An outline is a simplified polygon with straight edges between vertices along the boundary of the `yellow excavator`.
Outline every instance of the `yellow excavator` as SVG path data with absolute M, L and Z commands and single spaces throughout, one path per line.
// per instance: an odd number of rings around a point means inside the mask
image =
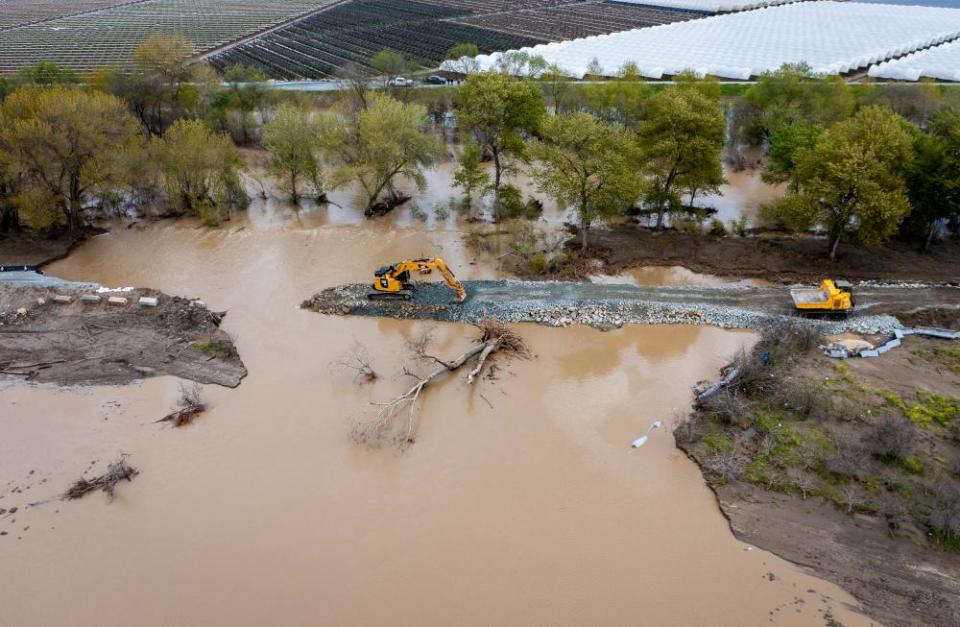
M 800 314 L 809 316 L 813 315 L 834 314 L 846 315 L 854 308 L 853 289 L 851 284 L 847 281 L 824 279 L 818 288 L 799 288 L 791 290 L 791 296 L 793 300 L 795 309 Z
M 454 275 L 441 258 L 423 258 L 403 261 L 390 265 L 384 266 L 376 270 L 372 289 L 368 294 L 368 298 L 374 300 L 408 300 L 412 298 L 414 285 L 411 281 L 411 272 L 415 271 L 421 274 L 430 274 L 434 269 L 438 270 L 450 287 L 456 293 L 458 301 L 462 302 L 466 296 L 466 291 L 462 284 Z

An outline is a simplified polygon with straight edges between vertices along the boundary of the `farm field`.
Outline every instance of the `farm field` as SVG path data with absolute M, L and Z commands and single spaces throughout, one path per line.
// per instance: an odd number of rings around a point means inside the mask
M 107 0 L 82 0 L 78 3 L 61 2 L 49 2 L 50 11 L 83 5 L 92 7 L 95 3 L 116 5 L 107 8 L 45 21 L 0 31 L 0 74 L 14 72 L 23 66 L 47 60 L 80 71 L 106 66 L 126 66 L 135 47 L 151 34 L 158 32 L 184 35 L 192 41 L 196 52 L 204 52 L 321 8 L 335 0 L 275 0 L 268 2 L 253 0 L 151 0 L 122 4 Z M 20 9 L 19 15 L 26 15 L 30 4 L 24 0 L 16 0 L 14 6 Z
M 76 14 L 122 5 L 138 3 L 145 0 L 3 0 L 0 4 L 0 29 L 5 29 Z
M 486 3 L 469 0 L 359 0 L 333 7 L 212 56 L 210 61 L 220 69 L 237 62 L 258 66 L 271 77 L 279 79 L 322 78 L 336 75 L 344 68 L 366 64 L 373 55 L 386 47 L 396 50 L 424 67 L 438 66 L 452 46 L 461 43 L 475 43 L 483 54 L 502 50 L 691 19 L 706 14 L 694 12 L 608 2 L 509 1 Z

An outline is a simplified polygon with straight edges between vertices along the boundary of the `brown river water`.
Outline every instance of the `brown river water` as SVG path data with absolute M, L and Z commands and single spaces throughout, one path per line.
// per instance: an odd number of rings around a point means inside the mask
M 207 386 L 203 391 L 212 408 L 191 426 L 178 430 L 153 423 L 176 401 L 178 381 L 164 377 L 129 386 L 62 389 L 15 383 L 0 386 L 0 507 L 21 509 L 0 518 L 0 620 L 1 626 L 70 625 L 799 625 L 822 624 L 826 609 L 846 625 L 866 624 L 845 592 L 764 551 L 734 540 L 696 466 L 675 448 L 668 429 L 656 431 L 641 450 L 628 446 L 654 420 L 669 420 L 690 403 L 692 383 L 711 376 L 753 334 L 706 327 L 630 327 L 604 334 L 589 328 L 518 327 L 536 358 L 502 363 L 496 378 L 468 388 L 459 375 L 426 392 L 417 442 L 405 452 L 361 449 L 348 438 L 351 417 L 406 388 L 398 374 L 406 341 L 424 329 L 424 323 L 322 316 L 298 309 L 299 302 L 324 286 L 365 280 L 378 264 L 416 255 L 443 255 L 463 278 L 495 278 L 496 270 L 472 261 L 453 228 L 407 229 L 401 216 L 371 223 L 337 219 L 321 209 L 297 213 L 258 206 L 219 229 L 206 230 L 185 221 L 119 230 L 95 238 L 49 268 L 47 273 L 114 286 L 143 285 L 206 300 L 213 309 L 229 310 L 223 326 L 235 339 L 250 374 L 236 390 Z M 110 503 L 99 492 L 69 503 L 55 498 L 94 461 L 96 471 L 122 451 L 143 472 Z M 381 379 L 363 387 L 330 365 L 357 340 L 367 347 Z M 471 329 L 444 324 L 436 329 L 435 354 L 456 355 L 470 342 Z

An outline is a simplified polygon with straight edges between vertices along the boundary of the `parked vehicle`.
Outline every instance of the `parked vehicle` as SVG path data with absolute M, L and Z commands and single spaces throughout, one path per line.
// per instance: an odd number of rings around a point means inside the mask
M 426 78 L 425 82 L 432 85 L 445 85 L 449 82 L 443 76 L 433 75 Z
M 413 81 L 408 78 L 400 76 L 391 78 L 387 82 L 387 86 L 400 87 L 405 87 L 413 85 Z

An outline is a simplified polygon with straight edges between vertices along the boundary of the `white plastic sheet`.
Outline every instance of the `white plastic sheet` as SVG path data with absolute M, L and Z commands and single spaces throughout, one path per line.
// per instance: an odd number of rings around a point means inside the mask
M 960 82 L 960 39 L 952 42 L 910 54 L 902 58 L 882 63 L 873 67 L 869 71 L 869 76 L 877 78 L 912 81 L 916 81 L 922 78 L 929 78 L 950 81 Z
M 594 60 L 604 75 L 613 76 L 628 62 L 636 64 L 642 75 L 653 80 L 691 70 L 723 78 L 744 80 L 778 68 L 785 63 L 806 63 L 816 72 L 825 74 L 846 73 L 903 54 L 960 37 L 960 9 L 859 3 L 824 0 L 771 7 L 525 48 L 523 52 L 541 56 L 549 63 L 558 65 L 575 77 L 583 77 Z M 500 53 L 476 57 L 481 69 L 496 68 Z

